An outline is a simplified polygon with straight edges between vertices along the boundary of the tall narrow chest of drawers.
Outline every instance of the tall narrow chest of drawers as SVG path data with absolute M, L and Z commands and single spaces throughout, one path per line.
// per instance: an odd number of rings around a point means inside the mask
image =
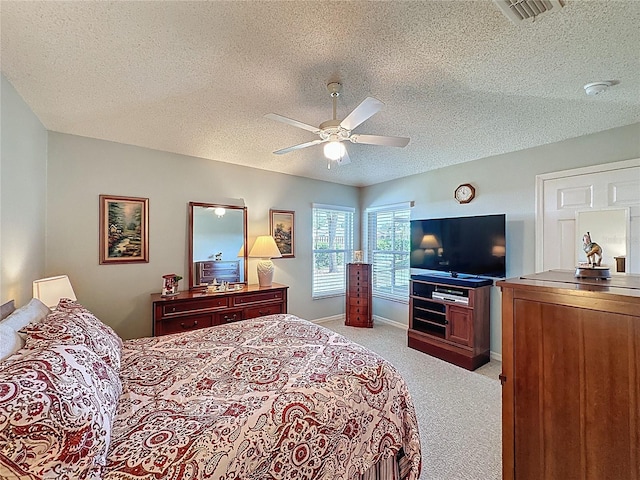
M 373 327 L 372 310 L 372 264 L 352 263 L 347 265 L 346 284 L 346 315 L 345 325 L 359 327 Z

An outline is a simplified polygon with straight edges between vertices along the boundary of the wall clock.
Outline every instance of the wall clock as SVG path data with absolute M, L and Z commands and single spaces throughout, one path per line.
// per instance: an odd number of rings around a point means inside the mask
M 467 184 L 462 184 L 458 186 L 455 190 L 454 194 L 454 198 L 461 204 L 469 203 L 474 199 L 475 195 L 475 188 L 471 184 L 465 183 Z

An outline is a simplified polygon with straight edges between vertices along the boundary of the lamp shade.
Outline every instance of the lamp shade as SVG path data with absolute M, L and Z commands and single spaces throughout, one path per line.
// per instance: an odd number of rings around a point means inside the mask
M 62 275 L 58 276 L 50 277 L 33 281 L 33 297 L 38 299 L 50 308 L 56 307 L 61 298 L 68 298 L 72 300 L 77 300 L 76 296 L 69 279 L 67 275 Z
M 262 236 L 258 236 L 252 248 L 249 253 L 249 257 L 254 258 L 277 258 L 282 256 L 273 237 L 269 235 Z
M 420 245 L 420 248 L 427 249 L 435 249 L 440 248 L 440 244 L 437 238 L 434 234 L 425 234 Z
M 270 258 L 276 258 L 282 256 L 273 237 L 269 235 L 257 237 L 248 257 L 257 258 L 261 258 L 257 266 L 257 270 L 259 285 L 261 287 L 269 287 L 272 285 L 274 269 L 274 265 Z

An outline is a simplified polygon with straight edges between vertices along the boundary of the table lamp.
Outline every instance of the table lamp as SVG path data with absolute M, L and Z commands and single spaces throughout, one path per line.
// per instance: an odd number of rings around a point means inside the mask
M 49 277 L 33 281 L 33 297 L 38 299 L 41 301 L 51 309 L 55 309 L 58 303 L 61 298 L 68 298 L 75 301 L 77 299 L 69 279 L 67 275 L 61 275 L 59 276 Z
M 249 257 L 254 258 L 261 258 L 257 266 L 257 270 L 259 285 L 261 287 L 268 287 L 272 285 L 274 269 L 274 265 L 270 258 L 277 258 L 282 256 L 273 237 L 269 235 L 265 235 L 263 236 L 258 236 L 249 254 Z

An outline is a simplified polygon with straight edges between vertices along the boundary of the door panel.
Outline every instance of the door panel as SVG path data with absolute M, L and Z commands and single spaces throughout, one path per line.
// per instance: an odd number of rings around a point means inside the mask
M 526 300 L 515 300 L 514 349 L 517 354 L 514 359 L 514 404 L 515 421 L 514 456 L 519 479 L 579 479 L 592 480 L 629 478 L 628 474 L 638 462 L 638 419 L 640 411 L 636 400 L 640 373 L 635 370 L 634 356 L 640 347 L 637 318 L 610 313 L 605 316 L 599 311 Z
M 619 207 L 628 207 L 630 220 L 630 247 L 626 257 L 626 273 L 640 273 L 640 160 L 635 160 L 608 164 L 538 177 L 538 186 L 537 239 L 536 267 L 539 272 L 554 269 L 574 269 L 578 262 L 577 254 L 581 251 L 582 236 L 584 232 L 576 232 L 575 219 L 577 211 L 605 209 Z M 607 265 L 615 273 L 615 265 Z
M 449 311 L 448 315 L 449 323 L 449 338 L 450 340 L 463 345 L 473 346 L 473 342 L 471 336 L 471 332 L 472 312 L 467 309 L 453 306 L 449 306 Z

